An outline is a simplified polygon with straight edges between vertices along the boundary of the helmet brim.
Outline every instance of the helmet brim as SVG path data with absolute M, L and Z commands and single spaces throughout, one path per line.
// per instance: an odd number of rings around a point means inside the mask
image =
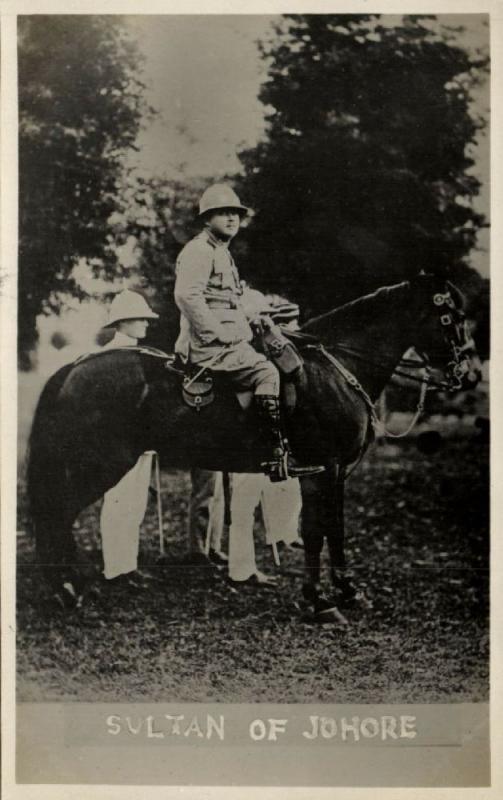
M 220 206 L 216 206 L 200 211 L 198 215 L 198 219 L 202 219 L 208 215 L 226 209 L 232 209 L 236 211 L 240 214 L 241 218 L 245 218 L 250 212 L 249 208 L 239 205 L 240 206 L 228 205 L 224 205 Z
M 135 317 L 122 317 L 110 320 L 101 327 L 107 329 L 108 328 L 112 327 L 121 322 L 131 321 L 138 320 L 154 320 L 159 319 L 159 315 L 154 312 L 150 313 L 152 314 L 147 314 Z

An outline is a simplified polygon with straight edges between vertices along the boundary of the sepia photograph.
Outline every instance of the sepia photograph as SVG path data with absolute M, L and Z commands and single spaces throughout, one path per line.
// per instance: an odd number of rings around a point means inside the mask
M 16 620 L 16 779 L 19 784 L 137 784 L 175 786 L 317 786 L 490 787 L 489 707 L 490 187 L 490 16 L 486 13 L 330 13 L 234 14 L 20 14 L 16 19 L 18 120 L 17 423 Z

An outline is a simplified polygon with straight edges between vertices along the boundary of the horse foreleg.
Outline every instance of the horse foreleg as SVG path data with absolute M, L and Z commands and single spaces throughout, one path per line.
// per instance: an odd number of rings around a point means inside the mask
M 345 624 L 346 620 L 339 612 L 335 604 L 323 592 L 320 581 L 320 559 L 323 546 L 328 498 L 327 487 L 331 484 L 328 474 L 323 473 L 319 475 L 301 479 L 302 503 L 302 537 L 304 542 L 305 564 L 305 577 L 303 585 L 303 596 L 314 608 L 315 618 L 319 621 L 335 621 Z
M 327 529 L 327 538 L 331 563 L 331 576 L 335 591 L 335 601 L 343 607 L 351 606 L 357 601 L 364 601 L 368 605 L 363 594 L 352 581 L 351 576 L 347 569 L 345 550 L 345 515 L 344 510 L 345 488 L 345 476 L 344 469 L 337 466 L 334 471 L 335 483 L 333 488 L 332 523 Z

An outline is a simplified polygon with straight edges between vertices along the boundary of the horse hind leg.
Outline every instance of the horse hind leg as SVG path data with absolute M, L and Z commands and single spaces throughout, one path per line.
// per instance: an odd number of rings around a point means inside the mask
M 37 561 L 48 584 L 56 602 L 66 608 L 77 606 L 83 589 L 83 581 L 76 567 L 76 546 L 72 530 L 72 524 L 76 515 L 68 512 L 63 515 L 54 510 L 47 510 L 34 516 L 33 525 L 36 541 Z
M 80 606 L 86 581 L 77 562 L 77 550 L 72 528 L 73 522 L 82 510 L 98 499 L 135 464 L 135 456 L 125 442 L 111 440 L 107 444 L 102 458 L 80 459 L 77 464 L 74 458 L 72 465 L 56 458 L 45 470 L 38 470 L 32 483 L 30 498 L 37 546 L 38 561 L 43 565 L 43 573 L 53 591 L 54 597 L 66 607 Z

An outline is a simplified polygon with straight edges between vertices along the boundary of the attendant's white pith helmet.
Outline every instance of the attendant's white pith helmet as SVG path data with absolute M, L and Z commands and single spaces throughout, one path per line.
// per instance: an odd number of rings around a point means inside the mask
M 137 292 L 129 290 L 125 290 L 115 296 L 110 306 L 109 313 L 109 319 L 104 327 L 109 327 L 121 321 L 137 319 L 158 319 L 159 315 L 154 312 L 150 307 L 144 297 Z

